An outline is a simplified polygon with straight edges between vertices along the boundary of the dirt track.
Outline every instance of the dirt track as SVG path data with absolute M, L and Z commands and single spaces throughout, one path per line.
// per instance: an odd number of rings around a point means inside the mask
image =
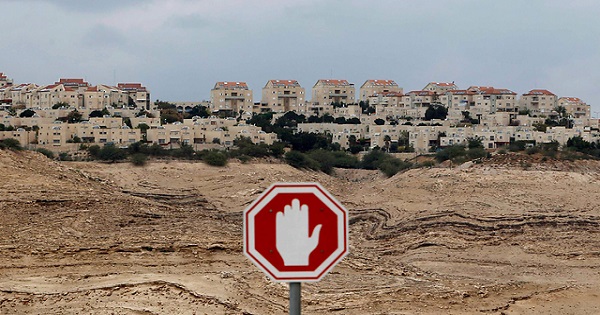
M 284 314 L 287 310 L 287 286 L 270 281 L 242 255 L 241 210 L 274 181 L 318 181 L 334 194 L 350 211 L 351 254 L 321 282 L 303 285 L 303 311 L 307 314 L 587 314 L 600 313 L 600 169 L 598 162 L 518 161 L 505 157 L 452 169 L 415 169 L 388 179 L 369 171 L 339 170 L 336 176 L 300 171 L 278 163 L 235 164 L 220 169 L 193 162 L 153 162 L 141 169 L 128 164 L 54 163 L 35 153 L 0 151 L 0 166 L 3 180 L 0 185 L 0 314 Z

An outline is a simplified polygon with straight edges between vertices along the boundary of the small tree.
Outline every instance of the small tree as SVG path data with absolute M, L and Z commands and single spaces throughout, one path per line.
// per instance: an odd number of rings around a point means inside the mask
M 0 148 L 5 148 L 13 150 L 20 150 L 24 149 L 22 148 L 20 143 L 17 139 L 11 138 L 7 138 L 3 140 L 0 140 Z
M 203 155 L 202 160 L 209 165 L 214 166 L 222 166 L 220 167 L 227 165 L 228 160 L 226 155 L 224 153 L 217 151 L 208 151 Z
M 424 120 L 428 121 L 434 119 L 445 119 L 447 116 L 447 110 L 443 105 L 433 104 L 429 106 L 427 110 L 426 109 Z
M 36 114 L 35 111 L 34 111 L 30 109 L 27 109 L 20 113 L 19 117 L 25 118 L 32 117 Z
M 146 133 L 149 128 L 150 130 L 150 126 L 144 123 L 139 123 L 141 124 L 138 124 L 137 128 L 141 130 L 141 133 Z
M 66 118 L 68 123 L 77 123 L 81 121 L 82 119 L 82 114 L 75 109 L 68 114 Z
M 102 160 L 114 162 L 125 159 L 126 157 L 126 153 L 123 149 L 118 148 L 113 144 L 106 144 L 100 151 L 98 155 L 98 157 Z
M 147 155 L 146 155 L 142 153 L 136 153 L 132 155 L 131 154 L 130 159 L 131 163 L 136 166 L 145 166 L 147 163 L 148 159 Z
M 385 120 L 381 119 L 382 118 L 378 118 L 374 120 L 374 123 L 377 125 L 383 125 L 385 124 Z
M 62 107 L 66 107 L 65 108 L 69 107 L 68 103 L 64 102 L 59 102 L 55 104 L 52 107 L 52 109 L 58 109 Z

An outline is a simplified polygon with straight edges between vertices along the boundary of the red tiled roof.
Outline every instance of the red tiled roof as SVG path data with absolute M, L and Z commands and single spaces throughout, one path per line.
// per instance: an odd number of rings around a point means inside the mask
M 477 94 L 490 95 L 504 95 L 508 94 L 512 95 L 516 95 L 516 93 L 508 89 L 497 89 L 493 87 L 487 86 L 472 86 L 467 89 L 467 90 L 472 92 L 476 92 Z
M 431 84 L 443 87 L 454 86 L 456 86 L 454 82 L 432 82 L 428 83 Z
M 477 94 L 473 91 L 469 90 L 451 90 L 447 92 L 448 94 L 457 95 L 472 95 Z
M 320 83 L 324 85 L 335 86 L 348 86 L 351 84 L 346 80 L 328 79 L 322 79 L 318 80 L 317 84 Z
M 6 79 L 7 78 L 5 74 L 1 72 L 0 73 L 0 79 Z
M 380 80 L 374 79 L 376 80 L 371 79 L 366 81 L 372 84 L 372 85 L 381 86 L 398 86 L 398 84 L 392 80 Z
M 563 99 L 571 103 L 582 103 L 582 100 L 580 98 L 576 97 L 563 97 L 560 99 Z
M 272 85 L 277 86 L 277 85 L 282 86 L 300 86 L 297 80 L 270 80 L 268 81 L 272 83 Z
M 400 97 L 404 96 L 404 94 L 399 92 L 379 92 L 381 93 L 376 93 L 373 95 L 372 96 L 392 97 Z
M 73 83 L 77 84 L 86 84 L 88 83 L 83 80 L 85 79 L 67 78 L 62 78 L 57 82 L 54 83 L 57 84 Z
M 411 91 L 408 93 L 406 94 L 414 94 L 418 96 L 431 96 L 436 95 L 436 93 L 432 91 L 422 90 L 418 90 L 416 91 Z
M 90 92 L 96 92 L 98 91 L 98 87 L 97 86 L 94 86 L 90 87 L 85 91 Z
M 217 82 L 215 85 L 215 89 L 218 88 L 233 88 L 244 89 L 248 89 L 246 82 L 234 82 L 225 81 L 221 82 Z
M 547 90 L 543 89 L 534 89 L 532 90 L 531 90 L 527 93 L 522 95 L 554 95 L 555 97 L 555 94 Z
M 42 90 L 49 89 L 53 89 L 59 86 L 59 84 L 53 84 L 49 85 L 42 87 Z
M 142 91 L 146 91 L 146 87 L 143 87 L 141 83 L 118 83 L 117 86 L 117 88 L 125 90 L 131 90 Z

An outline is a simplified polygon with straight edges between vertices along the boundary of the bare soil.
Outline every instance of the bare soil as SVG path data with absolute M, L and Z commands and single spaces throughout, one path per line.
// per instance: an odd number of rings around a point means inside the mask
M 298 170 L 275 162 L 231 163 L 224 168 L 211 167 L 199 162 L 153 161 L 143 168 L 126 163 L 54 162 L 37 153 L 0 151 L 0 314 L 286 314 L 288 285 L 272 282 L 242 254 L 242 210 L 273 182 L 320 182 L 350 210 L 350 254 L 320 282 L 302 285 L 303 313 L 312 314 L 600 314 L 600 163 L 596 161 L 561 161 L 535 156 L 505 155 L 449 168 L 412 169 L 388 179 L 375 171 L 337 170 L 335 176 Z

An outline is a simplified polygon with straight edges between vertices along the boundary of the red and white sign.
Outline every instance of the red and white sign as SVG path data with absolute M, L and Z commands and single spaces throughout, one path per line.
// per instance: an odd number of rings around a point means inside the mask
M 244 211 L 244 252 L 247 257 L 275 281 L 286 282 L 295 282 L 318 281 L 348 253 L 348 211 L 328 192 L 319 183 L 274 183 Z

